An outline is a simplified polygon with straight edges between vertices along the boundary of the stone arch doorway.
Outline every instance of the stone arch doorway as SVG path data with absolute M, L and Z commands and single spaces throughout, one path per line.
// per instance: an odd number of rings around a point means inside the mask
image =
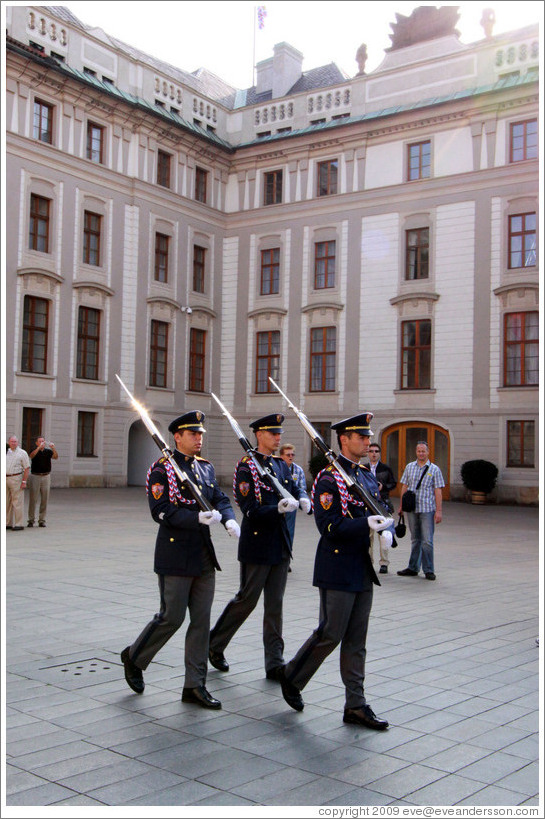
M 445 483 L 445 487 L 443 491 L 443 499 L 448 500 L 450 496 L 450 437 L 447 430 L 432 423 L 417 421 L 411 421 L 390 426 L 383 431 L 381 438 L 382 459 L 390 465 L 398 482 L 398 486 L 390 495 L 399 496 L 399 482 L 405 466 L 407 462 L 415 460 L 415 452 L 417 441 L 426 441 L 430 450 L 430 460 L 440 467 Z
M 145 486 L 148 467 L 162 455 L 150 435 L 142 421 L 138 419 L 131 426 L 129 430 L 128 442 L 127 485 L 140 486 Z

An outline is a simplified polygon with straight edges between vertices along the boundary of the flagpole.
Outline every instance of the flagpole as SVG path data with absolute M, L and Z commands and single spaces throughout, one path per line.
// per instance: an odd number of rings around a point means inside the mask
M 252 85 L 255 86 L 255 71 L 256 49 L 256 28 L 257 10 L 257 6 L 254 6 L 254 11 L 253 34 L 253 60 L 252 81 Z

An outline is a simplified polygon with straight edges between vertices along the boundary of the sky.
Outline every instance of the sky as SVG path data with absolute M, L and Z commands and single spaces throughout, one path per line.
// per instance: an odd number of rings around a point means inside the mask
M 480 21 L 484 8 L 494 8 L 496 19 L 494 35 L 543 20 L 543 3 L 508 0 L 448 3 L 402 2 L 360 2 L 356 0 L 272 0 L 259 4 L 251 0 L 231 0 L 227 2 L 212 0 L 134 0 L 130 3 L 114 0 L 86 2 L 63 2 L 84 24 L 101 28 L 107 33 L 179 68 L 191 72 L 203 66 L 237 88 L 249 88 L 254 82 L 254 63 L 272 57 L 274 44 L 287 42 L 304 54 L 303 71 L 334 62 L 351 76 L 357 74 L 356 51 L 365 42 L 368 50 L 367 73 L 377 68 L 384 56 L 384 50 L 390 46 L 391 23 L 395 21 L 397 13 L 409 16 L 418 5 L 457 5 L 461 14 L 457 27 L 463 44 L 483 39 L 484 34 Z M 262 4 L 266 11 L 263 28 L 259 29 L 255 23 L 255 9 Z M 23 2 L 4 5 L 31 5 Z

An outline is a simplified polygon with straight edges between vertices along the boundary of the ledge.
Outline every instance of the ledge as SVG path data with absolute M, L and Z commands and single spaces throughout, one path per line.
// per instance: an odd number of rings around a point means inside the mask
M 269 307 L 263 307 L 257 308 L 248 313 L 248 318 L 253 318 L 264 315 L 269 314 L 279 315 L 282 316 L 287 315 L 288 311 L 284 308 L 271 306 Z
M 408 292 L 400 294 L 390 299 L 390 304 L 395 305 L 406 301 L 417 300 L 433 301 L 434 302 L 439 300 L 439 294 L 429 291 L 415 291 L 413 292 Z
M 314 310 L 327 309 L 331 309 L 336 310 L 340 312 L 344 309 L 344 304 L 340 303 L 330 302 L 318 302 L 308 303 L 301 307 L 301 312 L 306 313 Z
M 24 276 L 31 275 L 44 276 L 51 279 L 57 283 L 62 284 L 66 279 L 61 275 L 53 272 L 49 270 L 37 267 L 28 267 L 26 268 L 20 268 L 16 271 L 18 276 Z
M 115 291 L 107 286 L 101 283 L 92 281 L 77 281 L 72 284 L 74 289 L 86 288 L 99 290 L 107 295 L 111 296 L 115 295 Z

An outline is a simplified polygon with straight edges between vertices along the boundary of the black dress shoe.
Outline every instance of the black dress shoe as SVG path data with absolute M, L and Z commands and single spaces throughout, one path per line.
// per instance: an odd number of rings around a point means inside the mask
M 46 527 L 46 523 L 43 521 L 41 522 L 39 522 L 39 528 L 44 528 Z
M 431 572 L 426 572 L 425 575 L 426 579 L 432 581 L 436 579 L 436 577 L 435 573 Z
M 301 696 L 300 690 L 286 679 L 285 674 L 285 666 L 278 668 L 277 674 L 277 678 L 280 683 L 284 699 L 290 707 L 297 711 L 302 711 L 304 708 L 304 702 Z
M 376 717 L 369 705 L 365 704 L 358 709 L 351 709 L 345 708 L 343 718 L 343 722 L 347 723 L 361 725 L 376 730 L 385 730 L 389 727 L 389 723 Z
M 379 571 L 380 574 L 387 574 L 388 572 L 388 567 L 384 565 L 381 565 Z
M 13 529 L 13 531 L 20 531 L 24 530 L 24 527 L 22 526 L 14 526 Z
M 133 663 L 129 656 L 129 646 L 121 652 L 121 660 L 123 663 L 126 682 L 132 690 L 139 694 L 143 693 L 145 686 L 142 670 Z
M 409 568 L 407 568 L 396 573 L 400 576 L 417 576 L 418 572 L 413 570 Z
M 266 679 L 279 682 L 280 681 L 279 674 L 280 670 L 284 668 L 284 665 L 280 665 L 266 671 Z
M 224 657 L 223 653 L 210 650 L 209 653 L 209 660 L 211 665 L 218 670 L 224 672 L 229 672 L 229 665 Z
M 29 521 L 27 525 L 28 528 L 32 528 L 34 526 L 34 522 L 33 521 Z
M 193 688 L 184 688 L 182 694 L 182 702 L 198 704 L 202 707 L 216 710 L 221 709 L 221 702 L 218 700 L 213 698 L 207 690 L 204 685 Z

